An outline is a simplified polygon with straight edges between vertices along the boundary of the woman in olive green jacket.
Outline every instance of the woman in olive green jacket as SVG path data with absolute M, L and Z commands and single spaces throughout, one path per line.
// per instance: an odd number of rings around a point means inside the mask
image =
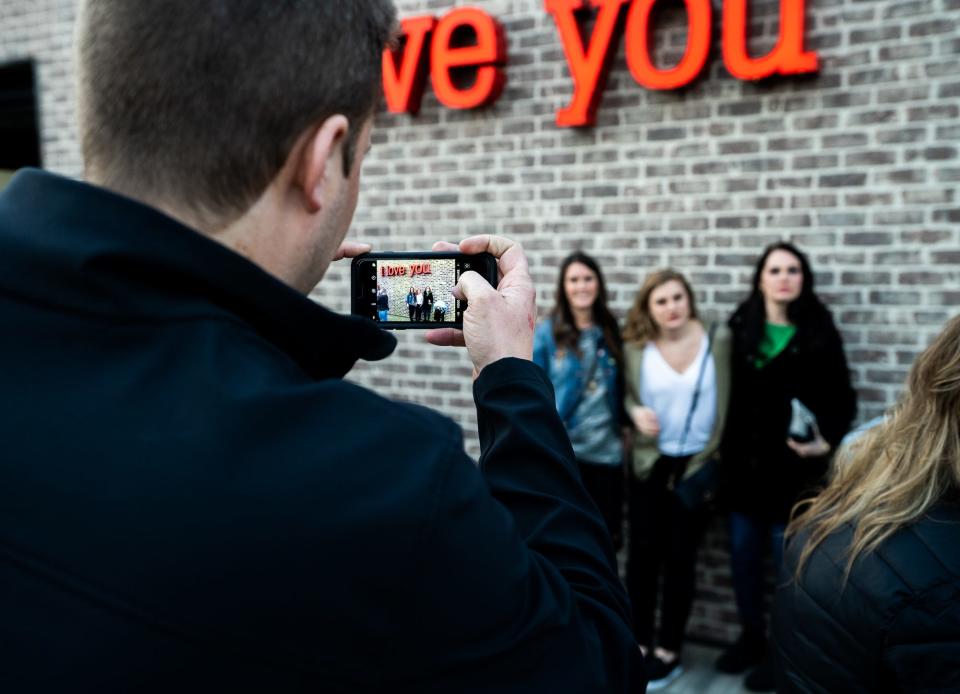
M 682 672 L 680 660 L 684 634 L 694 596 L 696 555 L 706 524 L 706 502 L 715 487 L 716 460 L 729 400 L 731 337 L 724 325 L 705 325 L 697 316 L 693 292 L 684 276 L 670 269 L 651 272 L 640 289 L 624 329 L 625 407 L 635 427 L 629 495 L 630 513 L 630 540 L 628 548 L 627 585 L 634 608 L 635 634 L 646 658 L 651 691 L 664 687 Z M 654 618 L 658 600 L 661 604 L 661 627 L 657 631 Z M 657 590 L 662 575 L 662 590 Z

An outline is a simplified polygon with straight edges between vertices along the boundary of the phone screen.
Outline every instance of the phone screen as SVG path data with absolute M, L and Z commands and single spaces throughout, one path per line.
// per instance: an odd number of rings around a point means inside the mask
M 455 298 L 453 292 L 461 273 L 472 269 L 475 262 L 469 257 L 395 258 L 370 258 L 361 262 L 358 271 L 364 297 L 361 308 L 367 316 L 392 328 L 419 326 L 428 327 L 461 324 L 467 302 Z

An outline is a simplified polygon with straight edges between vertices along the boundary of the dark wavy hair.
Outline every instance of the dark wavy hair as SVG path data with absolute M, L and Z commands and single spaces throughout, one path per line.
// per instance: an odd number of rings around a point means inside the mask
M 622 367 L 622 342 L 618 322 L 607 306 L 607 292 L 602 271 L 594 258 L 581 251 L 574 251 L 563 260 L 560 267 L 556 297 L 556 302 L 550 314 L 554 339 L 557 346 L 577 352 L 580 331 L 576 326 L 570 306 L 565 293 L 564 282 L 566 272 L 573 263 L 583 264 L 597 276 L 598 292 L 592 307 L 593 323 L 602 329 L 606 345 L 619 367 Z
M 765 329 L 766 309 L 764 298 L 760 288 L 762 273 L 768 258 L 774 251 L 781 250 L 790 253 L 799 260 L 803 278 L 803 283 L 800 295 L 787 308 L 788 319 L 802 332 L 815 339 L 820 328 L 825 328 L 828 332 L 836 333 L 831 313 L 815 293 L 815 279 L 808 258 L 795 246 L 789 242 L 781 241 L 767 246 L 757 262 L 753 277 L 751 294 L 736 310 L 730 320 L 730 324 L 734 331 L 738 353 L 743 354 L 750 361 L 756 358 L 759 344 Z

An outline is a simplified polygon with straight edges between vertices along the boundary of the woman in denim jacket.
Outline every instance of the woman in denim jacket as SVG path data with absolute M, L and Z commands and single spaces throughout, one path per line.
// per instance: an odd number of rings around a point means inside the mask
M 534 361 L 545 370 L 554 386 L 558 411 L 568 431 L 584 485 L 604 517 L 616 549 L 622 544 L 622 510 L 624 489 L 622 427 L 625 422 L 622 406 L 621 340 L 617 322 L 607 307 L 607 295 L 601 271 L 595 260 L 582 252 L 574 252 L 561 263 L 556 303 L 548 318 L 537 327 L 534 342 Z
M 410 322 L 414 322 L 415 318 L 416 306 L 416 295 L 415 291 L 413 287 L 411 287 L 408 292 L 406 299 L 406 301 L 408 308 L 409 318 Z

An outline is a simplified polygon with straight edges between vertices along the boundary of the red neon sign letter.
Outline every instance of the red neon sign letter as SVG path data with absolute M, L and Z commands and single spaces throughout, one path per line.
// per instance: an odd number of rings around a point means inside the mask
M 401 27 L 406 40 L 400 55 L 390 50 L 384 50 L 382 57 L 382 80 L 386 104 L 389 111 L 393 113 L 417 113 L 420 107 L 427 74 L 426 53 L 423 48 L 428 35 L 436 26 L 436 18 L 429 16 L 420 16 L 402 20 Z M 400 67 L 398 75 L 397 61 L 400 57 Z
M 805 0 L 781 0 L 780 23 L 780 34 L 777 45 L 766 57 L 756 59 L 749 57 L 746 44 L 747 30 L 747 0 L 725 0 L 723 24 L 723 53 L 725 64 L 731 75 L 741 80 L 758 80 L 777 74 L 799 74 L 816 72 L 818 68 L 818 55 L 804 50 L 805 16 Z
M 650 14 L 657 0 L 634 0 L 628 15 L 626 33 L 626 60 L 631 73 L 637 82 L 648 89 L 661 90 L 676 89 L 687 85 L 694 80 L 704 67 L 709 53 L 710 46 L 712 13 L 710 0 L 685 0 L 688 18 L 688 35 L 686 52 L 678 65 L 671 69 L 661 70 L 654 65 L 650 57 Z
M 556 113 L 556 124 L 561 127 L 593 126 L 616 48 L 622 18 L 626 13 L 626 62 L 635 80 L 645 88 L 660 90 L 676 89 L 689 84 L 702 72 L 709 54 L 714 0 L 684 0 L 687 12 L 688 35 L 685 53 L 675 68 L 659 69 L 650 56 L 651 14 L 658 0 L 544 0 L 545 9 L 553 18 L 559 32 L 574 87 L 570 103 Z M 401 22 L 405 43 L 399 51 L 385 51 L 382 58 L 384 94 L 391 113 L 418 112 L 429 71 L 438 100 L 448 108 L 469 109 L 490 104 L 501 95 L 505 82 L 506 42 L 503 27 L 487 13 L 474 7 L 465 7 L 451 11 L 438 22 L 433 16 L 412 17 Z M 805 0 L 780 0 L 780 29 L 777 45 L 764 57 L 750 57 L 747 46 L 748 0 L 723 0 L 722 52 L 727 71 L 738 80 L 757 80 L 776 75 L 790 75 L 817 72 L 818 64 L 817 52 L 805 50 Z M 579 19 L 584 12 L 597 15 L 590 36 L 584 37 Z M 463 86 L 454 78 L 465 69 L 477 72 L 473 85 Z M 468 32 L 477 38 L 473 45 L 462 45 L 461 37 Z M 630 5 L 629 12 L 622 12 L 625 5 Z
M 500 24 L 485 12 L 475 8 L 465 7 L 450 12 L 440 21 L 435 30 L 431 50 L 431 76 L 434 90 L 439 101 L 447 107 L 457 109 L 470 109 L 486 105 L 496 100 L 502 92 L 505 82 L 505 77 L 502 66 L 506 61 L 506 44 L 503 30 Z M 451 68 L 474 66 L 477 70 L 476 80 L 471 87 L 463 88 L 456 86 L 451 77 Z M 461 47 L 451 45 L 454 33 L 462 27 L 470 27 L 476 36 L 476 45 Z
M 545 0 L 545 9 L 553 16 L 558 28 L 571 75 L 574 82 L 574 93 L 571 103 L 557 113 L 556 124 L 561 127 L 592 126 L 596 120 L 596 113 L 615 49 L 614 34 L 617 28 L 621 7 L 630 0 L 553 0 Z M 575 12 L 589 6 L 599 8 L 592 34 L 585 49 Z

